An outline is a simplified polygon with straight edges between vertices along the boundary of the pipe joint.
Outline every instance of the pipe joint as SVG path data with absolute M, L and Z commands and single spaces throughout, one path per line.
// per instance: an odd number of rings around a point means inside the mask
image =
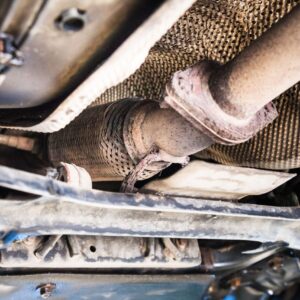
M 209 85 L 210 77 L 219 66 L 215 63 L 208 61 L 203 61 L 183 71 L 179 71 L 175 73 L 171 81 L 166 88 L 166 95 L 163 101 L 166 103 L 188 121 L 196 128 L 208 136 L 214 141 L 218 143 L 231 145 L 245 142 L 270 123 L 277 117 L 277 112 L 275 106 L 271 103 L 269 103 L 253 115 L 249 117 L 242 118 L 238 115 L 234 115 L 234 109 L 232 114 L 227 113 L 219 104 L 217 100 L 213 96 L 210 90 Z

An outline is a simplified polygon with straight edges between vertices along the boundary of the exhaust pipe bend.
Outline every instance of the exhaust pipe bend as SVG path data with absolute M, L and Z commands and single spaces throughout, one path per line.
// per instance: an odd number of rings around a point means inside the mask
M 94 181 L 113 180 L 119 180 L 127 176 L 143 158 L 147 156 L 154 148 L 160 151 L 160 155 L 155 163 L 145 166 L 137 179 L 145 179 L 151 177 L 165 168 L 172 162 L 184 163 L 189 155 L 210 146 L 213 142 L 210 138 L 196 129 L 187 121 L 172 109 L 161 109 L 157 101 L 124 99 L 114 103 L 90 108 L 85 111 L 64 129 L 49 136 L 47 145 L 49 160 L 57 167 L 61 162 L 74 163 L 86 169 Z
M 275 97 L 297 82 L 300 78 L 300 7 L 297 8 L 228 64 L 220 67 L 211 62 L 202 62 L 186 70 L 175 73 L 170 83 L 166 88 L 166 95 L 162 103 L 146 100 L 125 99 L 108 105 L 92 107 L 83 112 L 78 118 L 64 129 L 50 135 L 48 142 L 49 160 L 58 165 L 61 161 L 78 165 L 87 169 L 93 180 L 114 180 L 126 177 L 151 150 L 154 146 L 170 156 L 170 162 L 202 150 L 213 143 L 234 144 L 246 141 L 277 117 L 276 109 L 269 102 Z M 169 163 L 156 161 L 150 165 L 145 165 L 136 178 L 141 179 L 149 178 L 166 167 Z
M 205 61 L 183 71 L 176 72 L 167 88 L 167 95 L 164 101 L 187 119 L 198 129 L 206 132 L 214 141 L 225 144 L 236 144 L 246 141 L 273 120 L 276 116 L 276 111 L 270 102 L 300 80 L 300 7 L 299 5 L 292 11 L 232 60 L 223 66 L 218 65 L 212 62 Z

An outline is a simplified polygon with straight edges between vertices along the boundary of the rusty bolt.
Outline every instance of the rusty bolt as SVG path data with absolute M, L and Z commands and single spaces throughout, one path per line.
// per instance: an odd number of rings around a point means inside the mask
M 39 291 L 39 295 L 44 299 L 48 299 L 52 294 L 56 287 L 56 284 L 54 283 L 49 283 L 45 284 L 42 284 L 37 287 L 36 290 Z

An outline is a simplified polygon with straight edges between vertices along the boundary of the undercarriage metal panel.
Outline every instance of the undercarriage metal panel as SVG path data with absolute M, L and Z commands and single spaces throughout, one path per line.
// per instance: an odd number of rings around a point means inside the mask
M 65 274 L 37 274 L 39 275 L 7 276 L 0 276 L 1 286 L 0 295 L 1 299 L 24 299 L 28 300 L 45 298 L 45 291 L 42 287 L 47 285 L 53 287 L 49 293 L 50 299 L 70 299 L 74 300 L 85 299 L 93 300 L 104 299 L 118 300 L 123 299 L 137 300 L 144 299 L 146 300 L 151 299 L 170 300 L 177 299 L 196 300 L 201 299 L 207 287 L 212 279 L 210 276 L 188 275 L 169 275 L 165 276 L 147 275 L 93 275 L 87 274 L 83 275 Z
M 20 48 L 24 58 L 24 66 L 17 68 L 12 68 L 4 74 L 4 79 L 1 85 L 0 108 L 19 108 L 34 107 L 54 100 L 60 101 L 83 81 L 92 70 L 105 59 L 116 46 L 116 39 L 124 36 L 124 28 L 129 25 L 134 11 L 137 7 L 139 1 L 133 0 L 113 0 L 109 1 L 77 0 L 54 0 L 47 1 Z M 85 22 L 78 23 L 80 19 L 70 18 L 67 29 L 59 28 L 57 23 L 61 15 L 72 8 L 77 9 L 83 14 Z M 9 25 L 2 29 L 7 29 L 9 33 L 16 33 Z M 16 28 L 18 23 L 13 24 Z M 25 7 L 23 10 L 29 9 Z
M 288 243 L 291 248 L 300 249 L 300 236 L 296 234 L 300 228 L 300 208 L 262 206 L 258 205 L 242 204 L 191 198 L 167 197 L 143 194 L 127 194 L 78 189 L 67 184 L 41 176 L 5 167 L 0 167 L 0 186 L 41 196 L 37 199 L 23 201 L 17 200 L 0 200 L 0 230 L 7 233 L 14 231 L 21 233 L 36 235 L 43 234 L 57 235 L 62 234 L 119 236 L 160 237 L 232 240 L 244 240 L 264 242 L 271 242 L 282 241 Z

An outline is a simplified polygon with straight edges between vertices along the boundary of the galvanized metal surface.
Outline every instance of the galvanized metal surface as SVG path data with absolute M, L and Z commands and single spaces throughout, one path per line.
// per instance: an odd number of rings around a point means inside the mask
M 1 299 L 27 300 L 46 299 L 43 297 L 45 290 L 42 288 L 47 285 L 52 287 L 49 299 L 58 300 L 64 299 L 81 300 L 85 299 L 94 300 L 104 299 L 115 300 L 123 299 L 138 300 L 143 299 L 148 300 L 152 299 L 169 300 L 181 299 L 192 300 L 199 300 L 204 294 L 206 289 L 212 280 L 213 276 L 201 275 L 105 275 L 95 275 L 87 274 L 83 275 L 65 274 L 40 274 L 36 275 L 0 276 L 0 295 Z
M 54 236 L 50 236 L 45 243 L 45 238 L 37 237 L 32 237 L 28 238 L 23 241 L 16 242 L 10 245 L 5 249 L 0 250 L 1 256 L 0 267 L 4 269 L 14 268 L 15 269 L 25 269 L 29 270 L 36 269 L 42 270 L 59 269 L 119 269 L 139 269 L 143 268 L 148 269 L 183 269 L 199 267 L 201 263 L 201 256 L 197 240 L 186 240 L 186 244 L 184 248 L 176 247 L 178 253 L 174 255 L 169 254 L 169 248 L 163 245 L 159 239 L 150 238 L 116 237 L 86 236 L 77 236 L 63 237 L 53 245 L 49 252 L 42 256 L 40 249 Z M 76 239 L 77 249 L 71 248 L 69 241 L 70 237 Z M 73 252 L 77 252 L 75 256 Z
M 288 243 L 290 247 L 300 249 L 300 237 L 296 233 L 300 227 L 300 208 L 274 207 L 244 204 L 237 204 L 219 201 L 173 197 L 164 197 L 151 195 L 114 193 L 91 190 L 76 189 L 64 183 L 40 176 L 0 166 L 0 186 L 6 187 L 42 196 L 42 198 L 30 201 L 0 200 L 0 230 L 7 233 L 13 230 L 19 232 L 29 234 L 51 234 L 125 236 L 189 238 L 201 239 L 246 240 L 264 242 L 284 241 Z M 30 211 L 30 215 L 23 213 Z
M 173 175 L 167 178 L 154 180 L 143 186 L 143 190 L 148 190 L 154 193 L 159 193 L 162 195 L 169 195 L 200 198 L 236 200 L 249 195 L 257 195 L 266 193 L 273 190 L 284 183 L 293 178 L 296 174 L 269 171 L 247 168 L 220 165 L 220 164 L 209 163 L 202 161 L 196 160 L 191 162 L 185 167 L 177 172 Z

